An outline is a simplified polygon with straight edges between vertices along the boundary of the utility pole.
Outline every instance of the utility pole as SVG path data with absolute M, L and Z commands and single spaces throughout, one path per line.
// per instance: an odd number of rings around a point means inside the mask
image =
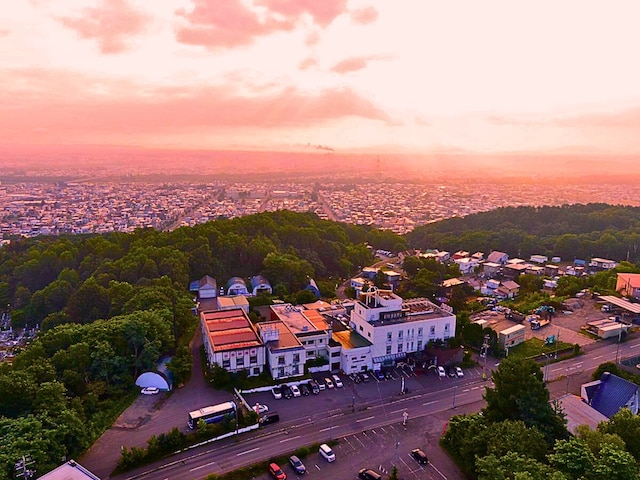
M 556 338 L 555 341 L 555 354 L 554 358 L 557 360 L 558 345 L 560 337 L 560 331 L 558 328 L 558 333 Z
M 619 327 L 618 344 L 617 343 L 616 358 L 615 363 L 618 364 L 619 362 L 620 347 L 622 330 L 622 326 L 620 323 Z
M 484 337 L 484 339 L 481 351 L 482 351 L 482 355 L 484 359 L 483 367 L 482 372 L 482 380 L 486 380 L 487 376 L 486 375 L 486 363 L 489 344 L 488 344 L 490 336 L 487 333 Z
M 454 385 L 453 388 L 453 395 L 452 408 L 455 409 L 456 407 L 455 401 L 456 397 L 456 391 L 457 385 Z
M 29 455 L 23 455 L 19 461 L 15 465 L 15 473 L 17 478 L 21 478 L 24 480 L 29 479 L 33 477 L 36 471 L 37 470 L 28 468 L 35 463 L 34 462 Z

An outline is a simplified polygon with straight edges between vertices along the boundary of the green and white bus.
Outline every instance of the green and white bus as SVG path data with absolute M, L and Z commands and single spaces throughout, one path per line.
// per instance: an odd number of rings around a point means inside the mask
M 228 417 L 235 417 L 236 413 L 236 404 L 231 401 L 230 402 L 226 402 L 216 405 L 205 407 L 188 413 L 188 425 L 190 429 L 195 429 L 198 423 L 202 418 L 207 424 L 219 422 Z

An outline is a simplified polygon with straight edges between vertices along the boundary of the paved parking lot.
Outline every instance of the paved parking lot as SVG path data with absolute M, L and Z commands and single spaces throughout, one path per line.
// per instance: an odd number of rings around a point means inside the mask
M 392 398 L 402 396 L 401 391 L 404 379 L 404 389 L 410 393 L 421 391 L 427 392 L 440 389 L 449 384 L 455 384 L 463 379 L 447 377 L 440 378 L 433 370 L 426 374 L 417 374 L 407 369 L 396 368 L 392 372 L 392 378 L 381 380 L 371 377 L 370 381 L 357 384 L 348 376 L 340 374 L 344 387 L 322 390 L 319 394 L 286 399 L 275 399 L 270 391 L 257 393 L 245 394 L 244 398 L 250 406 L 258 403 L 267 405 L 270 412 L 278 412 L 280 416 L 280 423 L 265 428 L 286 428 L 288 422 L 294 422 L 303 419 L 310 420 L 322 416 L 326 417 L 339 412 L 349 412 L 355 410 L 363 410 L 370 406 L 379 404 Z M 481 378 L 482 372 L 482 365 L 473 368 L 464 370 L 465 379 Z M 487 368 L 494 368 L 496 365 L 487 365 Z M 323 377 L 318 375 L 318 380 Z
M 333 448 L 337 461 L 329 463 L 315 451 L 303 460 L 308 472 L 304 475 L 297 475 L 288 464 L 280 466 L 290 479 L 303 478 L 332 479 L 358 479 L 358 471 L 363 468 L 371 468 L 382 474 L 384 479 L 389 474 L 394 465 L 398 465 L 399 477 L 405 480 L 463 478 L 462 474 L 438 444 L 439 437 L 449 417 L 449 411 L 442 414 L 409 420 L 405 427 L 401 422 L 338 438 L 338 444 Z M 421 448 L 430 459 L 429 465 L 421 465 L 410 456 L 410 451 L 415 448 Z M 266 472 L 262 475 L 255 477 L 256 480 L 267 480 L 271 478 Z

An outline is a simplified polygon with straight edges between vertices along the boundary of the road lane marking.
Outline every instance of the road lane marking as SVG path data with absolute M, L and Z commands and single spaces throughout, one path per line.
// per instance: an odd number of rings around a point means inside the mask
M 628 348 L 632 349 L 637 347 L 640 346 L 640 344 L 634 344 L 636 345 L 632 345 Z
M 433 404 L 437 402 L 438 401 L 433 400 L 435 401 L 431 401 L 424 403 L 423 402 L 423 406 L 425 406 Z
M 392 413 L 391 414 L 400 412 L 405 410 L 407 409 L 403 408 L 401 409 L 395 410 L 388 413 Z
M 330 430 L 332 427 L 326 427 L 328 428 L 320 429 L 319 432 L 322 432 Z
M 256 451 L 260 449 L 260 447 L 255 447 L 257 448 L 252 449 L 242 452 L 238 453 L 237 456 L 245 455 L 246 454 Z
M 196 471 L 201 469 L 215 464 L 216 463 L 218 463 L 215 460 L 214 462 L 210 462 L 206 464 L 196 467 L 193 468 L 189 470 L 191 472 Z
M 298 436 L 296 436 L 288 438 L 282 440 L 281 439 L 279 443 L 282 443 L 290 441 L 301 437 L 300 436 L 299 434 Z
M 599 360 L 597 359 L 603 358 L 603 355 L 601 355 L 593 357 L 594 360 Z
M 362 419 L 356 420 L 356 422 L 362 422 L 373 419 L 376 417 L 374 416 L 369 416 L 371 417 L 367 417 Z

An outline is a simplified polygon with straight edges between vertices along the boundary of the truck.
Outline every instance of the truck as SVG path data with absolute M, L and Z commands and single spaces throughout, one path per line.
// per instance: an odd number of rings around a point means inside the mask
M 533 319 L 530 323 L 532 331 L 533 330 L 537 330 L 551 323 L 551 321 L 547 319 Z

